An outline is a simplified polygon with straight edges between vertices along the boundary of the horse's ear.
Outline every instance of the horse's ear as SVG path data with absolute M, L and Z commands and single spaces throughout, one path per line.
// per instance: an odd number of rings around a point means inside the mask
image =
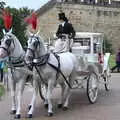
M 57 37 L 56 34 L 53 35 L 54 39 L 58 38 Z
M 5 29 L 4 28 L 3 31 L 2 29 L 4 36 L 6 33 Z
M 40 32 L 39 29 L 38 32 L 34 35 L 38 36 Z
M 29 36 L 33 36 L 33 33 L 29 31 L 27 31 L 27 35 Z
M 8 33 L 11 34 L 12 32 L 12 28 L 11 28 Z

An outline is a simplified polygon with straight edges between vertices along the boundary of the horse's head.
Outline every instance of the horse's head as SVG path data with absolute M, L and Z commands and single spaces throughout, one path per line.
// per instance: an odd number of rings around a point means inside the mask
M 1 41 L 0 50 L 0 58 L 2 58 L 10 56 L 14 57 L 18 57 L 23 53 L 24 53 L 23 49 L 19 41 L 16 37 L 16 36 L 12 34 L 12 29 L 7 32 L 4 30 L 3 31 L 4 35 Z
M 12 52 L 15 46 L 14 42 L 13 33 L 12 35 L 12 30 L 8 31 L 10 32 L 5 32 L 5 30 L 3 30 L 4 35 L 1 41 L 0 50 L 0 58 L 3 58 L 9 56 L 11 52 Z
M 39 34 L 34 34 L 30 33 L 30 35 L 28 39 L 28 45 L 25 57 L 26 64 L 27 62 L 28 64 L 33 62 L 34 57 L 35 58 L 38 58 L 43 50 L 45 48 L 42 47 L 42 43 L 41 38 L 37 35 Z M 43 48 L 42 50 L 40 49 Z

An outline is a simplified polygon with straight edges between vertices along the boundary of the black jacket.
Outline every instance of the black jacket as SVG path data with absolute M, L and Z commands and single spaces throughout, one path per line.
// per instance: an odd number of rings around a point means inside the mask
M 56 36 L 59 38 L 61 38 L 61 35 L 63 34 L 67 34 L 71 37 L 69 38 L 74 38 L 75 36 L 75 31 L 72 25 L 73 24 L 71 24 L 67 22 L 66 21 L 63 27 L 62 24 L 60 24 L 56 33 Z

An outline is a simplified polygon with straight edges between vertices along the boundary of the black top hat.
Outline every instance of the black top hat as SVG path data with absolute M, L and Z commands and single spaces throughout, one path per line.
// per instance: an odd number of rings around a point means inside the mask
M 59 18 L 59 20 L 63 20 L 67 22 L 68 22 L 68 20 L 66 16 L 65 17 L 65 13 L 62 12 L 58 14 Z

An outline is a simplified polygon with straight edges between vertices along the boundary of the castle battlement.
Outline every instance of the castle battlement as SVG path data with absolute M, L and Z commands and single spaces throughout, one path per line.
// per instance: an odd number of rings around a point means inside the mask
M 75 1 L 77 2 L 71 0 L 59 2 L 55 0 L 52 0 L 39 9 L 37 11 L 39 23 L 39 27 L 38 28 L 42 37 L 46 39 L 45 40 L 49 38 L 53 39 L 53 36 L 56 32 L 59 22 L 57 18 L 58 14 L 58 13 L 61 9 L 66 15 L 69 20 L 73 25 L 75 29 L 76 32 L 99 32 L 104 34 L 108 40 L 110 40 L 113 44 L 113 48 L 116 49 L 120 46 L 120 7 L 115 5 L 112 4 L 114 3 L 108 4 L 102 4 L 102 2 L 98 1 L 98 3 L 93 3 L 92 4 L 93 0 L 90 4 L 90 0 L 88 2 L 87 0 L 83 2 L 79 1 Z M 107 0 L 105 1 L 108 2 Z M 119 1 L 118 2 L 119 4 Z
M 56 2 L 57 2 L 61 3 L 59 2 L 64 3 L 75 3 L 89 5 L 96 5 L 100 6 L 113 7 L 120 7 L 120 0 L 56 0 Z

